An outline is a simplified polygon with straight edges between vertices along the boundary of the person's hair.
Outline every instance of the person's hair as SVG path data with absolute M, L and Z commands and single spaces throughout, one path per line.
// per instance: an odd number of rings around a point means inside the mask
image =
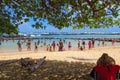
M 102 55 L 97 62 L 98 65 L 110 65 L 115 64 L 115 60 L 106 53 L 103 53 Z
M 103 65 L 110 65 L 109 58 L 108 54 L 107 53 L 103 53 L 101 57 Z

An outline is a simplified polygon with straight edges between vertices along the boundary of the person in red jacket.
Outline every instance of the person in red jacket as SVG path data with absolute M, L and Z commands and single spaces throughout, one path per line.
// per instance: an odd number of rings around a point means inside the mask
M 115 62 L 113 58 L 107 55 L 109 54 L 105 53 L 98 59 L 97 64 L 93 69 L 90 74 L 91 77 L 95 79 L 93 80 L 119 80 L 120 78 L 119 76 L 120 76 L 119 74 L 120 68 L 120 66 L 115 64 Z
M 120 69 L 120 66 L 116 65 L 98 65 L 94 67 L 94 69 L 96 76 L 96 80 L 116 80 L 116 77 Z

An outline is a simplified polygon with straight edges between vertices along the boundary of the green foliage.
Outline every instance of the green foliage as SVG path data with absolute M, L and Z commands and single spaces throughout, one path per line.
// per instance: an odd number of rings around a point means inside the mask
M 9 22 L 11 21 L 7 19 L 2 19 L 4 20 L 0 20 L 0 34 L 2 35 L 4 33 L 11 35 L 13 34 L 17 34 L 18 32 L 17 28 L 18 30 L 18 26 L 16 26 Z
M 108 26 L 118 25 L 119 22 L 120 24 L 120 20 L 118 20 L 118 16 L 120 16 L 120 9 L 119 4 L 120 6 L 120 0 L 2 0 L 2 2 L 0 4 L 0 19 L 7 19 L 11 20 L 11 24 L 13 23 L 17 25 L 24 23 L 20 21 L 28 22 L 30 18 L 34 18 L 33 19 L 36 23 L 32 26 L 38 29 L 40 28 L 44 28 L 42 21 L 46 20 L 48 23 L 49 24 L 54 26 L 59 29 L 61 29 L 65 27 L 71 27 L 71 26 L 75 29 L 82 28 L 86 26 L 90 27 L 91 28 L 110 27 Z M 1 23 L 4 24 L 6 23 Z M 111 17 L 112 15 L 112 19 Z M 39 21 L 40 19 L 40 23 Z

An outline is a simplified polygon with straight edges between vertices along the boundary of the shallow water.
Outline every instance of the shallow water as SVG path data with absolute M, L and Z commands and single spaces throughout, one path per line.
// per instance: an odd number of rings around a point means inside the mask
M 18 48 L 17 44 L 18 40 L 13 40 L 15 41 L 11 40 L 6 41 L 2 42 L 1 41 L 0 49 L 0 53 L 9 52 L 18 52 Z M 59 39 L 34 39 L 31 41 L 31 51 L 34 51 L 34 43 L 38 41 L 39 40 L 40 40 L 40 45 L 39 43 L 38 49 L 39 51 L 44 50 L 46 50 L 46 46 L 47 45 L 50 44 L 51 45 L 54 40 L 56 43 L 56 44 L 59 43 Z M 66 51 L 67 49 L 68 51 L 68 42 L 72 42 L 71 43 L 72 46 L 70 50 L 79 50 L 77 47 L 78 40 L 77 40 L 73 39 L 65 39 L 64 47 Z M 22 44 L 22 51 L 27 51 L 27 49 L 26 42 L 28 41 L 24 42 L 24 40 L 20 40 L 20 41 Z M 100 42 L 100 48 L 102 45 L 102 41 L 97 41 L 96 39 L 95 43 L 95 47 L 99 47 L 98 45 Z M 105 42 L 105 46 L 112 46 L 112 43 L 107 41 Z M 89 40 L 85 40 L 86 46 L 85 44 L 86 48 L 88 48 L 88 44 L 87 46 Z M 120 45 L 120 42 L 115 42 L 114 46 L 115 45 Z M 79 40 L 80 42 L 80 44 L 82 44 L 82 40 Z M 56 50 L 58 50 L 58 48 L 56 45 Z M 43 44 L 47 44 L 45 45 Z

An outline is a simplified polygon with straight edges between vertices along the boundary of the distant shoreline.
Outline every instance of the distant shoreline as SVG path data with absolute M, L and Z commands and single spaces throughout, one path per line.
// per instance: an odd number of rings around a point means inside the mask
M 41 33 L 41 35 L 120 35 L 120 33 Z
M 116 40 L 120 39 L 119 35 L 120 37 L 120 32 L 84 32 L 82 33 L 83 32 L 79 33 L 75 32 L 77 33 L 63 32 L 58 32 L 60 33 L 54 32 L 50 32 L 40 33 L 36 33 L 32 32 L 34 33 L 28 33 L 22 32 L 20 33 L 16 34 L 18 35 L 14 34 L 13 36 L 6 35 L 8 34 L 3 34 L 3 36 L 0 36 L 0 40 L 2 38 L 6 38 L 11 39 L 9 38 L 20 39 L 20 38 L 23 39 L 86 39 L 84 40 L 88 39 L 88 40 L 92 38 L 97 39 L 101 39 L 100 35 L 101 36 L 111 36 L 116 39 L 118 39 Z M 67 37 L 58 38 L 60 37 L 58 36 L 71 36 L 69 38 Z M 110 37 L 103 37 L 107 39 L 107 40 L 111 38 L 112 37 L 108 38 Z M 84 38 L 84 37 L 81 38 L 81 36 L 87 36 L 89 36 Z M 93 36 L 97 36 L 97 38 L 95 37 Z M 92 36 L 94 37 L 89 37 L 91 36 Z M 73 37 L 76 36 L 78 37 Z M 116 36 L 118 37 L 113 37 Z M 59 37 L 56 37 L 57 36 Z
M 61 40 L 67 39 L 80 40 L 89 40 L 93 39 L 93 38 L 61 38 L 47 37 L 43 38 L 37 37 L 32 37 L 18 36 L 9 36 L 7 37 L 1 37 L 0 39 L 3 40 L 1 39 L 7 40 L 5 39 L 10 40 L 21 40 L 34 39 L 63 39 Z M 107 40 L 108 42 L 111 41 L 112 38 L 104 38 L 106 42 Z M 102 41 L 103 38 L 94 38 L 95 40 L 99 41 Z M 115 40 L 115 42 L 120 42 L 120 38 L 114 38 Z
M 85 35 L 92 34 L 108 34 L 106 35 L 111 34 L 119 34 L 120 36 L 120 32 L 43 32 L 41 33 L 37 32 L 39 33 L 33 32 L 31 33 L 21 32 L 18 34 L 57 34 L 55 35 L 68 34 L 68 35 L 71 34 L 69 35 L 76 34 L 76 35 L 79 34 L 77 35 L 82 34 L 87 34 Z

